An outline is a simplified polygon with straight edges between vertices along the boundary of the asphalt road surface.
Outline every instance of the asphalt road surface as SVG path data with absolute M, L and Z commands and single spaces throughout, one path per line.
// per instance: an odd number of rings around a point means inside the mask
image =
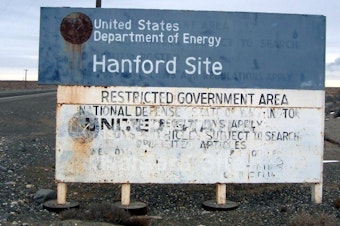
M 56 96 L 56 91 L 33 92 L 21 93 L 13 93 L 13 95 L 4 97 L 0 97 L 0 112 L 1 136 L 27 137 L 38 136 L 39 135 L 48 136 L 55 133 L 55 122 Z

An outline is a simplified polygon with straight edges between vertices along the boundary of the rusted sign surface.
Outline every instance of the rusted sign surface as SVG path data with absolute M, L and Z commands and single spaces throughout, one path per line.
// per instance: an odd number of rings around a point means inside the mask
M 236 89 L 167 88 L 119 87 L 96 87 L 60 86 L 58 90 L 57 133 L 57 154 L 56 177 L 58 181 L 75 182 L 158 183 L 268 183 L 291 182 L 320 182 L 322 178 L 323 138 L 323 109 L 324 91 Z

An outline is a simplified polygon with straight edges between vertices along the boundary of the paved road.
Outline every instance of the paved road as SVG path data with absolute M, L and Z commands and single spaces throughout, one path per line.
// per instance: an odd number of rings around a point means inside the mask
M 33 98 L 47 96 L 56 95 L 57 92 L 54 90 L 43 90 L 41 91 L 37 91 L 31 92 L 33 91 L 21 92 L 7 92 L 5 93 L 1 92 L 0 95 L 0 103 L 4 103 L 14 101 Z
M 56 90 L 54 89 L 44 89 L 42 90 L 16 90 L 4 91 L 0 91 L 0 99 L 8 97 L 20 96 L 24 96 L 37 94 L 50 93 L 56 93 Z
M 3 97 L 0 98 L 0 136 L 13 136 L 26 137 L 30 138 L 40 134 L 51 135 L 55 133 L 55 119 L 56 115 L 55 111 L 56 107 L 56 91 L 49 91 L 51 92 L 33 93 L 25 93 L 28 95 L 20 95 Z M 50 137 L 56 137 L 54 135 Z

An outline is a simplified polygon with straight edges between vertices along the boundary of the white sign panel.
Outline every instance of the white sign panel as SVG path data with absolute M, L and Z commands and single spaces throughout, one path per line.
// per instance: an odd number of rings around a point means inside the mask
M 56 177 L 57 181 L 68 182 L 148 183 L 256 183 L 305 182 L 316 183 L 322 181 L 324 91 L 306 90 L 242 89 L 195 88 L 119 87 L 96 87 L 58 86 Z

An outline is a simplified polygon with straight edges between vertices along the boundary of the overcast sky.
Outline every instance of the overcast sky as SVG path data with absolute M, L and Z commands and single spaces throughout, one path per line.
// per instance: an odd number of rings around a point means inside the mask
M 313 14 L 326 16 L 326 74 L 327 86 L 330 83 L 340 86 L 340 12 L 340 0 L 233 0 L 173 0 L 169 1 L 163 0 L 102 0 L 102 8 L 134 8 L 157 9 L 175 9 L 198 10 L 225 11 L 256 12 L 284 13 L 303 14 Z M 11 0 L 7 1 L 1 0 L 0 5 L 1 10 L 0 19 L 0 80 L 23 80 L 25 76 L 25 69 L 28 69 L 27 74 L 28 80 L 37 80 L 38 76 L 38 58 L 39 36 L 40 12 L 40 7 L 95 7 L 96 0 Z

